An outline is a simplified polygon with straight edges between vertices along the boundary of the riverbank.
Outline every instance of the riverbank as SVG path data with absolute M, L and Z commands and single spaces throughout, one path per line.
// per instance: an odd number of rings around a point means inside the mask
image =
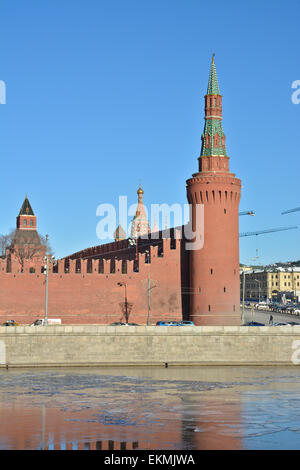
M 131 366 L 157 366 L 161 367 L 211 365 L 297 365 L 300 361 L 300 326 L 268 327 L 201 326 L 195 327 L 117 326 L 99 326 L 95 325 L 67 326 L 30 327 L 0 327 L 0 367 L 44 367 Z

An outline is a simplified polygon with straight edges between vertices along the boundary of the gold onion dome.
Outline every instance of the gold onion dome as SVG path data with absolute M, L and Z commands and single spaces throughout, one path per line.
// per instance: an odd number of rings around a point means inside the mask
M 143 194 L 144 192 L 141 187 L 141 185 L 139 185 L 139 189 L 137 191 L 138 196 L 139 194 Z

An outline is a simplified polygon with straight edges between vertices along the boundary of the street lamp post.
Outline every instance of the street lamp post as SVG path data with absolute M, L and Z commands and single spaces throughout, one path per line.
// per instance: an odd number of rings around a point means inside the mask
M 49 256 L 47 253 L 44 257 L 44 260 L 46 263 L 44 267 L 45 271 L 46 278 L 45 293 L 45 306 L 44 325 L 47 326 L 48 324 L 48 284 L 49 264 Z M 54 266 L 56 264 L 55 257 L 53 256 L 51 256 L 51 264 Z M 46 235 L 46 241 L 47 243 L 49 239 L 49 235 Z
M 45 265 L 46 273 L 46 278 L 45 303 L 45 310 L 44 323 L 46 327 L 48 323 L 48 277 L 49 263 L 49 259 L 47 254 L 46 256 L 45 254 L 44 259 L 46 262 L 46 267 Z M 49 237 L 50 236 L 46 235 L 46 241 L 48 242 Z
M 125 313 L 126 325 L 128 322 L 128 309 L 127 292 L 127 286 L 125 282 L 118 282 L 119 287 L 120 286 L 124 286 L 125 288 Z
M 260 281 L 256 279 L 255 278 L 255 282 L 257 282 L 259 286 L 259 304 L 260 302 L 261 292 Z
M 151 309 L 150 304 L 151 299 L 150 296 L 151 289 L 152 289 L 156 287 L 155 285 L 151 287 L 150 272 L 150 252 L 149 250 L 145 250 L 149 266 L 148 276 L 147 289 L 148 308 L 147 321 L 147 326 L 149 326 L 151 325 L 151 321 L 150 310 Z
M 245 298 L 245 271 L 243 271 L 243 276 L 242 293 L 242 324 L 244 324 L 244 314 Z

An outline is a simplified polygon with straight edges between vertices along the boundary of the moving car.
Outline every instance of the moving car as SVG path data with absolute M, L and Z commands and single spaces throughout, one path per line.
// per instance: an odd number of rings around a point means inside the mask
M 194 323 L 191 321 L 183 321 L 179 323 L 179 326 L 194 326 Z
M 252 321 L 251 321 L 249 322 L 248 322 L 242 326 L 264 326 L 266 325 L 258 322 Z

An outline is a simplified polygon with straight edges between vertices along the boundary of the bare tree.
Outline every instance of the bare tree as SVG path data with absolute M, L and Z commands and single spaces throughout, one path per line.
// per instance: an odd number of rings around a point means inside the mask
M 17 229 L 15 229 L 7 235 L 0 236 L 0 249 L 2 253 L 2 256 L 9 255 L 15 256 L 19 262 L 23 271 L 24 261 L 27 260 L 32 260 L 36 257 L 45 255 L 45 253 L 52 254 L 52 251 L 50 247 L 49 243 L 44 236 L 40 235 L 37 231 L 28 231 Z

